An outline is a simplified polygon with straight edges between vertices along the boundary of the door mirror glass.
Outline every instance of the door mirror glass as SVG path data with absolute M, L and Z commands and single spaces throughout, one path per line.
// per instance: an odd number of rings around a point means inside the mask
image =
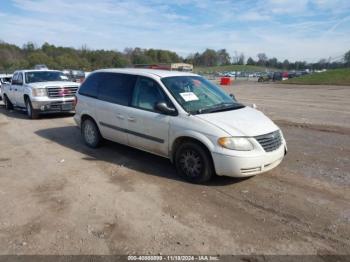
M 166 114 L 167 115 L 177 115 L 176 109 L 174 108 L 168 107 L 168 105 L 164 102 L 158 102 L 156 105 L 156 109 L 162 113 Z

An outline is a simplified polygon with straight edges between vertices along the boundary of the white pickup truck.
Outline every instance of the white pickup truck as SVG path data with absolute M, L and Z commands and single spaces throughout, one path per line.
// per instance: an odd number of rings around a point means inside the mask
M 9 110 L 15 107 L 26 109 L 28 117 L 32 119 L 38 118 L 40 113 L 67 112 L 73 111 L 74 109 L 75 94 L 80 84 L 73 82 L 69 82 L 66 76 L 61 71 L 49 70 L 22 70 L 14 72 L 11 84 L 3 85 L 2 92 L 5 108 Z

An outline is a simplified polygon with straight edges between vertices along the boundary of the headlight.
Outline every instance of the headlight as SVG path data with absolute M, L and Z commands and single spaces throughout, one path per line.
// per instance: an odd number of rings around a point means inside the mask
M 45 88 L 34 88 L 33 91 L 33 96 L 35 96 L 40 97 L 45 96 L 47 95 L 46 90 Z
M 218 144 L 225 148 L 232 150 L 244 151 L 248 151 L 253 150 L 253 146 L 250 141 L 246 138 L 240 137 L 223 137 L 218 139 Z

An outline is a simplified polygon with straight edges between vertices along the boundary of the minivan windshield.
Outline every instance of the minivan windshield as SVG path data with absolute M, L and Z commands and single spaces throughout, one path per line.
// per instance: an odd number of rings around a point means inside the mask
M 68 78 L 62 72 L 58 71 L 32 71 L 30 72 L 26 72 L 25 75 L 25 82 L 28 83 L 42 82 L 57 81 L 68 81 Z
M 195 114 L 209 113 L 239 109 L 244 107 L 243 105 L 236 102 L 226 93 L 222 89 L 211 82 L 202 77 L 198 76 L 176 76 L 172 77 L 166 77 L 161 79 L 162 82 L 171 93 L 177 101 L 188 113 Z

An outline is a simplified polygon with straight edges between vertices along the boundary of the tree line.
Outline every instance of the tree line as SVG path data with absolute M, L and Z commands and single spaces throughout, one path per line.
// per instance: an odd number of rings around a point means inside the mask
M 345 54 L 340 61 L 333 61 L 322 59 L 316 63 L 308 63 L 304 61 L 299 61 L 291 62 L 287 60 L 280 61 L 276 58 L 268 58 L 266 54 L 262 53 L 257 54 L 256 58 L 249 57 L 246 61 L 245 54 L 236 52 L 231 56 L 226 49 L 215 50 L 211 49 L 207 49 L 201 53 L 197 52 L 184 58 L 180 56 L 176 53 L 168 50 L 135 48 L 125 48 L 122 52 L 115 50 L 91 50 L 84 46 L 79 49 L 68 47 L 61 47 L 46 43 L 39 47 L 33 43 L 29 42 L 20 47 L 0 41 L 0 71 L 5 72 L 11 72 L 17 69 L 28 68 L 32 68 L 37 64 L 46 64 L 49 68 L 60 69 L 81 69 L 85 71 L 91 71 L 100 68 L 123 67 L 131 66 L 135 64 L 143 64 L 166 63 L 184 62 L 203 67 L 229 65 L 235 64 L 240 65 L 250 65 L 267 67 L 288 70 L 319 69 L 328 68 L 328 69 L 345 67 L 350 66 L 350 51 Z
M 38 64 L 45 64 L 50 68 L 62 70 L 63 69 L 80 69 L 86 71 L 90 71 L 101 68 L 125 67 L 137 64 L 165 63 L 180 62 L 184 60 L 174 52 L 166 50 L 133 48 L 127 48 L 122 52 L 111 50 L 90 50 L 84 46 L 80 49 L 76 49 L 68 47 L 59 47 L 46 43 L 39 47 L 32 43 L 27 43 L 21 48 L 16 45 L 0 42 L 0 71 L 6 71 L 11 72 L 20 68 L 32 68 Z
M 245 54 L 236 52 L 232 56 L 224 49 L 216 51 L 212 49 L 207 49 L 202 53 L 197 53 L 189 55 L 184 61 L 201 67 L 217 66 L 228 65 L 246 65 L 257 66 L 280 69 L 285 70 L 298 70 L 311 69 L 315 70 L 324 69 L 334 69 L 339 68 L 350 67 L 350 50 L 343 56 L 334 61 L 330 59 L 321 59 L 315 63 L 308 63 L 305 61 L 299 61 L 291 62 L 286 59 L 280 62 L 276 57 L 268 58 L 265 53 L 261 53 L 257 54 L 256 59 L 249 57 L 246 61 Z

